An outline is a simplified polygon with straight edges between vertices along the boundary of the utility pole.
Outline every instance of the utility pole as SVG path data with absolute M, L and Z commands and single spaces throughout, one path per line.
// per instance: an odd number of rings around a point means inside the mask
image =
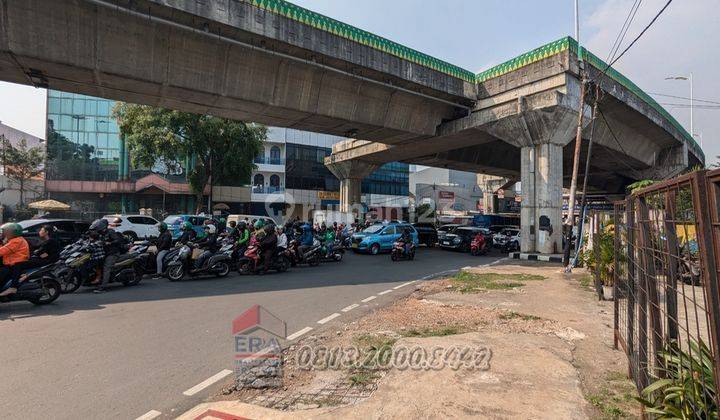
M 574 227 L 575 206 L 580 155 L 582 139 L 582 125 L 584 109 L 584 105 L 585 88 L 587 81 L 582 70 L 580 70 L 581 76 L 581 82 L 578 115 L 578 120 L 575 143 L 573 162 L 573 169 L 568 203 L 567 220 L 567 229 L 564 248 L 563 263 L 566 272 L 571 272 L 572 269 L 569 263 L 570 250 L 572 235 Z

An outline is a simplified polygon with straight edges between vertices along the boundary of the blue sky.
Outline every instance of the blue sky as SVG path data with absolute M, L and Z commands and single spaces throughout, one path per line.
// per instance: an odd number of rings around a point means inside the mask
M 296 0 L 295 3 L 369 31 L 476 72 L 497 64 L 545 43 L 573 33 L 573 0 L 362 0 Z M 716 75 L 720 62 L 720 10 L 717 0 L 675 0 L 656 23 L 615 67 L 646 91 L 688 97 L 690 85 L 686 82 L 664 80 L 666 76 L 694 73 L 696 98 L 720 101 L 720 83 Z M 581 0 L 581 41 L 601 58 L 605 58 L 632 4 L 633 0 Z M 44 138 L 44 91 L 0 82 L 0 97 L 13 99 L 0 102 L 0 121 Z M 720 110 L 695 110 L 695 129 L 699 142 L 701 134 L 709 163 L 720 153 Z M 662 6 L 666 0 L 644 0 L 626 37 L 624 46 L 642 29 Z M 689 112 L 686 108 L 667 105 L 667 109 L 689 130 Z M 660 103 L 688 103 L 682 100 L 656 97 Z

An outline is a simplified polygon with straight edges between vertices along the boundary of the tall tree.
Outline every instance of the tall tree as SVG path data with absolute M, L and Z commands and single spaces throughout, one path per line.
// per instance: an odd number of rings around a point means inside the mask
M 4 135 L 0 139 L 0 162 L 5 170 L 5 174 L 10 180 L 14 181 L 18 184 L 20 197 L 19 206 L 24 205 L 24 196 L 26 189 L 26 182 L 42 173 L 42 165 L 44 161 L 44 152 L 42 146 L 28 147 L 24 137 L 14 146 Z
M 113 114 L 119 123 L 121 135 L 124 135 L 135 166 L 151 167 L 159 161 L 172 163 L 188 158 L 194 161 L 194 166 L 187 169 L 189 186 L 197 198 L 197 212 L 201 210 L 203 203 L 203 192 L 211 179 L 214 184 L 239 180 L 249 180 L 254 165 L 253 160 L 261 149 L 262 142 L 266 139 L 267 129 L 263 126 L 207 115 L 201 115 L 141 105 L 118 103 L 113 110 Z

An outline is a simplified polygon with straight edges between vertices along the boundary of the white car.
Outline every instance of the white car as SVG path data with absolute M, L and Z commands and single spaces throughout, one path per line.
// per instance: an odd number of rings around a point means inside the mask
M 112 227 L 117 231 L 134 241 L 140 238 L 153 238 L 159 236 L 159 231 L 157 226 L 159 222 L 152 217 L 143 215 L 106 215 L 103 219 L 107 219 L 111 224 L 114 219 L 119 217 L 123 222 L 118 226 Z

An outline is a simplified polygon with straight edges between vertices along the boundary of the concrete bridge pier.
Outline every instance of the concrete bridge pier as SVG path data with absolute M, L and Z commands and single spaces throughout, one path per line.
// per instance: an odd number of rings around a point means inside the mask
M 346 161 L 331 163 L 326 165 L 331 172 L 340 180 L 340 211 L 345 212 L 350 212 L 358 208 L 361 203 L 361 184 L 363 179 L 368 176 L 377 169 L 380 165 L 357 160 Z M 358 209 L 356 213 L 361 213 Z
M 520 247 L 522 252 L 557 253 L 562 251 L 562 191 L 563 169 L 563 146 L 552 143 L 543 143 L 521 147 L 521 175 L 522 195 L 521 218 L 521 232 Z

